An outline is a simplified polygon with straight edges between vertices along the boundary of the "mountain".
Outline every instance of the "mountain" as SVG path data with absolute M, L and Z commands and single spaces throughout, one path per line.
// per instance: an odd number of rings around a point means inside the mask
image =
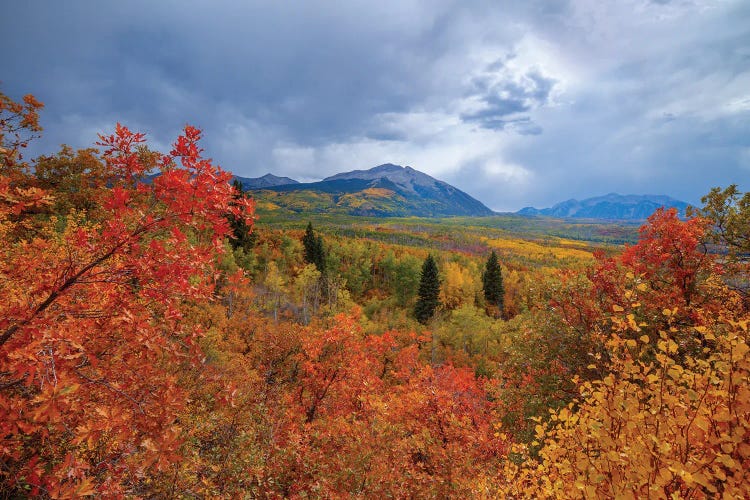
M 688 204 L 665 195 L 620 195 L 613 192 L 604 196 L 595 197 L 582 200 L 571 199 L 557 204 L 550 208 L 538 209 L 531 207 L 524 208 L 517 212 L 518 215 L 529 216 L 546 216 L 558 218 L 578 218 L 639 221 L 647 219 L 659 207 L 676 208 L 683 217 Z
M 295 212 L 339 213 L 353 215 L 382 216 L 479 216 L 492 215 L 494 212 L 477 200 L 451 185 L 411 168 L 390 164 L 384 164 L 368 170 L 356 170 L 330 176 L 319 182 L 309 183 L 290 183 L 251 189 L 260 209 L 272 210 L 285 209 Z
M 383 164 L 367 170 L 356 170 L 349 172 L 341 173 L 325 178 L 324 181 L 347 180 L 353 179 L 370 180 L 387 179 L 402 188 L 415 194 L 419 188 L 427 189 L 434 188 L 436 184 L 441 184 L 453 188 L 445 183 L 437 180 L 428 175 L 418 171 L 408 166 L 404 167 L 392 164 Z
M 293 179 L 286 177 L 279 177 L 269 173 L 261 177 L 253 178 L 246 178 L 235 176 L 235 179 L 239 181 L 245 190 L 257 189 L 261 189 L 283 185 L 294 184 L 299 184 L 299 182 Z

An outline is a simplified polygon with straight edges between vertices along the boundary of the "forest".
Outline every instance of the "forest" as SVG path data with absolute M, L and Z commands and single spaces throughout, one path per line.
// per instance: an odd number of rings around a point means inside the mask
M 187 126 L 167 153 L 148 148 L 145 136 L 120 125 L 86 150 L 62 146 L 58 152 L 27 160 L 24 149 L 42 133 L 38 118 L 43 105 L 29 94 L 18 101 L 0 94 L 0 498 L 493 498 L 750 498 L 750 196 L 735 185 L 712 188 L 684 220 L 673 210 L 658 210 L 640 227 L 505 217 L 436 219 L 355 217 L 332 214 L 286 215 L 256 204 L 224 171 L 202 155 L 200 130 Z

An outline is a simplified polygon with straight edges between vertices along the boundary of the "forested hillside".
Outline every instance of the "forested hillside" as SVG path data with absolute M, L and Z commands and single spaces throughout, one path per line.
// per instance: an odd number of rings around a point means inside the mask
M 188 125 L 167 153 L 148 149 L 145 136 L 120 125 L 90 149 L 68 149 L 30 160 L 22 155 L 27 144 L 42 132 L 37 117 L 42 105 L 29 95 L 19 102 L 0 93 L 0 498 L 351 498 L 746 498 L 750 496 L 750 304 L 748 275 L 750 196 L 734 186 L 713 189 L 685 220 L 674 210 L 657 210 L 637 232 L 630 226 L 531 220 L 513 217 L 384 220 L 326 214 L 255 212 L 254 201 L 228 173 L 203 157 L 200 131 Z
M 359 170 L 340 173 L 317 182 L 305 183 L 278 181 L 262 183 L 257 180 L 237 178 L 244 188 L 252 190 L 252 195 L 266 211 L 279 211 L 289 219 L 300 213 L 311 214 L 329 214 L 384 217 L 403 217 L 488 216 L 495 213 L 477 200 L 453 186 L 411 168 L 390 164 L 384 164 L 365 171 Z

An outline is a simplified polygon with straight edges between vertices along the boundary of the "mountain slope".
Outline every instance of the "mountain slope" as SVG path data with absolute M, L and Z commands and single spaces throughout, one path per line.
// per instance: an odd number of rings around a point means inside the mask
M 402 188 L 410 192 L 416 193 L 416 187 L 428 188 L 433 187 L 437 184 L 447 184 L 437 180 L 428 175 L 418 171 L 408 166 L 404 167 L 392 164 L 383 164 L 367 170 L 357 170 L 341 173 L 325 178 L 324 181 L 329 181 L 353 179 L 370 180 L 387 179 Z
M 418 216 L 422 217 L 459 215 L 468 216 L 493 215 L 492 210 L 462 191 L 444 182 L 411 168 L 385 164 L 368 170 L 358 170 L 337 174 L 319 182 L 278 185 L 255 190 L 253 194 L 259 202 L 259 208 L 272 210 L 282 208 L 297 212 L 343 213 L 353 215 L 384 216 Z
M 299 184 L 299 182 L 293 179 L 286 177 L 280 177 L 269 173 L 261 177 L 253 178 L 246 178 L 235 176 L 235 179 L 241 183 L 244 189 L 248 190 L 253 189 L 261 189 L 283 185 L 294 184 Z
M 683 217 L 688 204 L 664 195 L 620 195 L 613 192 L 604 196 L 595 197 L 582 200 L 571 199 L 557 204 L 550 208 L 538 209 L 531 207 L 524 208 L 517 212 L 518 215 L 531 216 L 546 216 L 560 218 L 577 218 L 638 221 L 647 219 L 659 207 L 676 208 Z

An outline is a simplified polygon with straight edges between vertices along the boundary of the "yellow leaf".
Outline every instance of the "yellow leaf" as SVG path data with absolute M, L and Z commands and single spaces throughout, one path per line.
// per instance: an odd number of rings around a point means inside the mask
M 703 431 L 706 432 L 708 431 L 708 422 L 705 417 L 701 416 L 699 416 L 695 418 L 694 422 L 696 426 L 697 427 Z
M 736 345 L 734 354 L 739 358 L 741 358 L 745 356 L 750 350 L 750 346 L 743 342 L 741 342 Z
M 635 321 L 634 316 L 633 314 L 628 314 L 627 317 L 628 323 L 631 329 L 636 332 L 640 331 L 640 329 Z
M 612 307 L 613 311 L 616 312 L 621 312 L 625 310 L 620 306 L 616 304 L 615 303 Z
M 724 454 L 719 454 L 717 457 L 717 461 L 730 468 L 734 468 L 736 465 L 736 463 L 733 458 L 728 455 Z
M 640 337 L 639 340 L 644 343 L 649 343 L 650 340 L 648 336 L 646 335 L 644 335 Z
M 678 349 L 678 345 L 673 340 L 669 340 L 668 343 L 668 352 L 671 353 L 676 353 Z

